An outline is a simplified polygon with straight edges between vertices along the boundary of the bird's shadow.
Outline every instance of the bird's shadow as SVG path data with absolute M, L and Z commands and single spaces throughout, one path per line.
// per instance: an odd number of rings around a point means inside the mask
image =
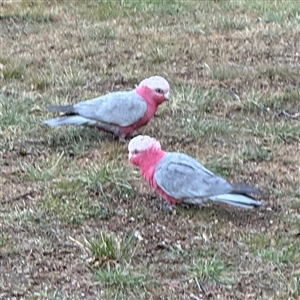
M 44 136 L 39 140 L 42 145 L 50 149 L 55 152 L 59 152 L 64 151 L 70 154 L 80 154 L 95 148 L 101 148 L 102 144 L 119 142 L 119 138 L 112 134 L 97 130 L 96 128 L 91 128 L 85 127 L 73 128 L 71 127 L 67 129 L 63 128 L 55 128 L 51 133 L 51 128 L 46 128 Z M 120 141 L 120 145 L 122 144 Z
M 271 225 L 270 220 L 276 219 L 276 215 L 280 213 L 282 209 L 280 206 L 276 207 L 268 207 L 265 205 L 261 207 L 251 209 L 247 209 L 239 208 L 232 206 L 220 203 L 207 203 L 199 205 L 187 204 L 178 204 L 175 206 L 171 206 L 164 200 L 160 196 L 151 195 L 150 197 L 152 201 L 155 200 L 155 205 L 157 210 L 165 212 L 167 214 L 172 214 L 175 209 L 176 214 L 183 215 L 185 214 L 192 218 L 200 218 L 207 222 L 213 222 L 217 220 L 223 223 L 230 223 L 238 227 L 243 227 L 247 226 L 263 228 L 262 227 L 268 228 Z

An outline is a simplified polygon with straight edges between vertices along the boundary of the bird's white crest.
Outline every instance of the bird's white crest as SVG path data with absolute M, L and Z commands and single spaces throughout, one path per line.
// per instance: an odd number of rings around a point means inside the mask
M 129 155 L 130 158 L 131 156 L 131 155 L 137 151 L 137 152 L 141 152 L 146 150 L 154 146 L 159 149 L 161 149 L 161 145 L 159 141 L 156 140 L 156 139 L 146 135 L 139 135 L 130 140 L 128 147 Z
M 145 85 L 151 89 L 154 90 L 160 88 L 158 89 L 162 89 L 169 97 L 169 93 L 170 87 L 168 81 L 164 78 L 160 76 L 152 76 L 150 77 L 145 79 L 140 82 L 139 86 L 144 85 Z

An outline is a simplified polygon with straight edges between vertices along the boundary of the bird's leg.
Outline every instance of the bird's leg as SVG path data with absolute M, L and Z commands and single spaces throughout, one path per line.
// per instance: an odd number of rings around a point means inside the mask
M 128 142 L 127 141 L 125 138 L 121 137 L 119 137 L 119 142 L 124 143 Z
M 164 201 L 163 203 L 159 203 L 158 206 L 159 210 L 172 214 L 173 212 L 176 208 L 172 205 L 171 205 L 168 203 Z
M 179 204 L 182 208 L 187 210 L 191 208 L 191 205 L 187 203 L 182 202 Z
M 126 135 L 125 134 L 121 134 L 119 133 L 118 137 L 119 135 L 119 141 L 122 143 L 126 143 L 127 142 L 126 137 Z

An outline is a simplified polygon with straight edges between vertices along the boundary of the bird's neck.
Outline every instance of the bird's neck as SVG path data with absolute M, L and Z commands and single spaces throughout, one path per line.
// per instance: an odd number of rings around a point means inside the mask
M 148 105 L 149 106 L 157 108 L 160 103 L 162 102 L 160 98 L 162 97 L 156 93 L 156 92 L 145 85 L 141 85 L 136 88 L 136 93 L 144 99 Z
M 145 85 L 144 85 L 137 87 L 136 92 L 140 97 L 142 97 L 147 104 L 147 109 L 143 117 L 135 124 L 136 128 L 138 128 L 145 125 L 149 122 L 156 112 L 159 104 L 161 103 L 157 97 L 156 93 Z
M 155 148 L 157 147 L 153 147 L 145 151 L 141 152 L 135 159 L 134 163 L 139 166 L 141 174 L 145 179 L 152 187 L 155 183 L 153 177 L 155 170 L 156 165 L 162 158 L 165 154 L 165 151 Z

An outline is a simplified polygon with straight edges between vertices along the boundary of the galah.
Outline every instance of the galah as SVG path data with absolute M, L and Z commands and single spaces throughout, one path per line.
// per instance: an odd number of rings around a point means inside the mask
M 250 194 L 261 194 L 261 191 L 246 184 L 231 184 L 224 179 L 214 174 L 203 166 L 195 159 L 185 154 L 176 152 L 166 152 L 161 149 L 160 142 L 155 139 L 148 136 L 138 135 L 130 141 L 128 146 L 130 162 L 140 168 L 141 174 L 151 187 L 166 200 L 169 204 L 173 205 L 178 203 L 199 204 L 209 201 L 221 202 L 244 208 L 252 208 L 262 204 L 250 196 Z
M 153 76 L 142 80 L 136 89 L 129 91 L 123 91 L 113 92 L 100 96 L 96 98 L 80 102 L 73 105 L 57 106 L 49 106 L 47 109 L 54 112 L 61 112 L 65 115 L 54 119 L 47 120 L 42 123 L 51 126 L 57 126 L 70 124 L 77 125 L 84 125 L 97 128 L 104 131 L 113 133 L 122 140 L 131 135 L 133 131 L 147 124 L 154 115 L 159 105 L 169 98 L 169 92 L 170 88 L 167 80 L 160 76 Z

